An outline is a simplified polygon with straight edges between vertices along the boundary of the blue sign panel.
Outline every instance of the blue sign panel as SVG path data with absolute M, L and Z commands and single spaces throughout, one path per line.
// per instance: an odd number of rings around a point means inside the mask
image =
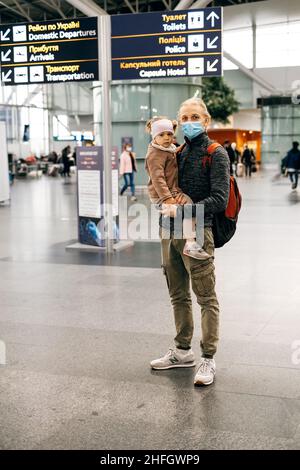
M 33 23 L 6 25 L 0 25 L 0 40 L 1 84 L 8 85 L 49 83 L 87 81 L 98 80 L 98 43 L 97 18 L 77 18 L 75 19 L 66 19 Z
M 162 78 L 172 78 L 180 76 L 222 76 L 222 7 L 155 13 L 121 15 L 111 16 L 112 24 L 112 80 Z

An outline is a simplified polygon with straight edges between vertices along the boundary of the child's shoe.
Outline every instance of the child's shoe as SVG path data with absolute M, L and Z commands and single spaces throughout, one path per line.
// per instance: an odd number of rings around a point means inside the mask
M 183 254 L 190 257 L 201 260 L 205 260 L 211 257 L 196 241 L 187 241 L 184 247 Z

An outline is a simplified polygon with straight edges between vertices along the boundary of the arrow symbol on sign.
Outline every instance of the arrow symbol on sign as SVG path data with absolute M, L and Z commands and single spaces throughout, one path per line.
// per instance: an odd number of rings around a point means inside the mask
M 217 65 L 219 61 L 219 59 L 216 59 L 212 64 L 209 60 L 207 63 L 207 72 L 213 72 L 217 71 L 217 68 L 215 68 L 215 65 Z
M 212 41 L 209 37 L 207 40 L 207 47 L 208 49 L 212 49 L 217 48 L 217 45 L 214 43 L 218 40 L 218 36 L 216 36 Z
M 2 73 L 2 81 L 5 82 L 11 82 L 11 78 L 9 78 L 12 73 L 12 70 L 9 70 L 7 73 L 3 72 Z
M 12 60 L 9 58 L 10 52 L 11 54 L 11 49 L 10 49 L 5 52 L 2 51 L 1 54 L 1 60 L 2 62 L 6 62 Z
M 207 19 L 208 21 L 211 20 L 211 26 L 214 27 L 215 25 L 215 20 L 218 20 L 219 18 L 219 16 L 213 11 L 208 15 Z
M 10 34 L 11 29 L 10 28 L 6 30 L 4 34 L 2 30 L 1 33 L 1 41 L 8 41 L 11 39 L 8 36 L 9 32 Z

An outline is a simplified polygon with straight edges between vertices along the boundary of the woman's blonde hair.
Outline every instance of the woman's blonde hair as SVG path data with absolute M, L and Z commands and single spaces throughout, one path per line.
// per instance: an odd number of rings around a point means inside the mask
M 179 109 L 177 118 L 180 120 L 181 110 L 183 106 L 190 105 L 196 105 L 200 107 L 202 111 L 202 113 L 207 119 L 209 124 L 211 120 L 211 117 L 204 102 L 201 98 L 194 97 L 192 98 L 185 100 L 187 101 L 182 102 Z
M 177 120 L 172 120 L 165 116 L 154 116 L 154 117 L 147 121 L 145 128 L 146 132 L 150 134 L 151 134 L 151 132 L 152 124 L 157 121 L 163 119 L 167 119 L 171 121 L 172 122 L 174 134 L 175 134 L 178 127 L 178 124 Z

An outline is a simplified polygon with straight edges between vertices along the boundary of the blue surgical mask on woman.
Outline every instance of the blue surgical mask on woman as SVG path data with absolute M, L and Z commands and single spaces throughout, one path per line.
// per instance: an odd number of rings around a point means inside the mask
M 186 137 L 190 140 L 205 132 L 205 129 L 201 123 L 202 122 L 196 121 L 197 122 L 189 121 L 182 124 L 182 131 L 185 137 Z

